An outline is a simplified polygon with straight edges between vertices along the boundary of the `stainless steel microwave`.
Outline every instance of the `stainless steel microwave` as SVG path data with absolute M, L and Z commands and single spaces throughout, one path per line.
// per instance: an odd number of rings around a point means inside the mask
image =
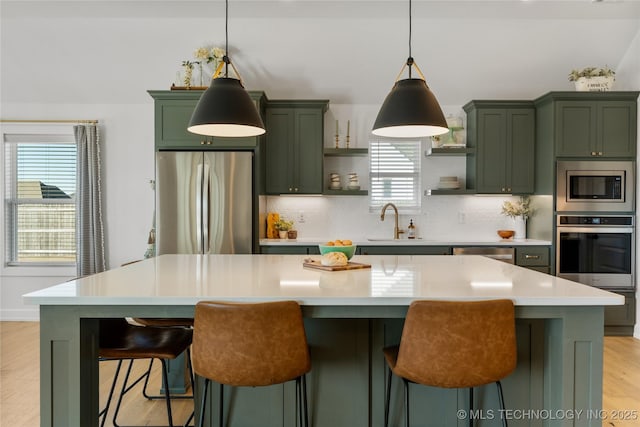
M 630 161 L 587 161 L 558 161 L 557 166 L 557 177 L 556 210 L 560 212 L 630 212 L 634 210 L 634 164 Z

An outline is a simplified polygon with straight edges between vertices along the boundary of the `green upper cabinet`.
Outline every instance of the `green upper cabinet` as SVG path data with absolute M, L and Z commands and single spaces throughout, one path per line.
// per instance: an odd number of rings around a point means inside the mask
M 534 187 L 535 118 L 535 111 L 532 101 L 471 101 L 463 107 L 467 115 L 467 146 L 472 149 L 467 155 L 467 188 L 481 194 L 526 194 L 533 193 Z
M 182 91 L 147 91 L 154 98 L 155 132 L 155 150 L 223 149 L 252 148 L 257 146 L 261 137 L 235 138 L 216 138 L 193 134 L 187 131 L 187 127 L 194 109 L 203 91 L 199 90 Z M 266 100 L 264 92 L 258 91 L 248 92 L 264 119 L 264 104 Z
M 265 148 L 266 154 L 266 168 L 265 184 L 266 194 L 322 194 L 323 188 L 323 148 L 324 114 L 328 107 L 328 100 L 272 100 L 267 102 L 266 113 L 266 121 L 267 131 Z
M 636 158 L 637 122 L 637 104 L 638 92 L 552 92 L 535 101 L 539 108 L 551 109 L 552 131 L 553 142 L 555 146 L 555 156 L 560 157 L 603 158 Z

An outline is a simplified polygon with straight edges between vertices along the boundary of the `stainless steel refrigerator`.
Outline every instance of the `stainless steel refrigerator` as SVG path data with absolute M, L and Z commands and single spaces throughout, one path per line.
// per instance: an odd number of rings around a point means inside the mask
M 156 254 L 219 254 L 252 253 L 252 212 L 253 152 L 179 152 L 161 151 L 156 153 Z

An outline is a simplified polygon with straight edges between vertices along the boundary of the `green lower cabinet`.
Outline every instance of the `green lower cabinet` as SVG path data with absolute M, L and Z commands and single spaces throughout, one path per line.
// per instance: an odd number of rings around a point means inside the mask
M 447 246 L 359 246 L 357 249 L 357 254 L 362 255 L 451 255 L 451 247 Z
M 627 292 L 614 292 L 625 297 L 625 304 L 621 306 L 605 306 L 605 335 L 620 336 L 632 336 L 634 331 L 634 327 L 636 319 L 636 299 L 634 290 Z
M 467 188 L 472 189 L 481 194 L 531 194 L 534 190 L 535 115 L 535 109 L 531 101 L 471 101 L 463 107 L 467 115 L 467 147 L 472 149 L 467 155 Z
M 282 255 L 280 254 L 294 255 L 319 254 L 319 250 L 318 246 L 298 246 L 289 245 L 285 246 L 261 246 L 259 251 L 263 254 L 271 254 Z
M 227 138 L 209 137 L 190 133 L 187 129 L 192 114 L 202 94 L 201 89 L 191 91 L 147 91 L 154 99 L 155 145 L 156 150 L 223 149 L 248 149 L 256 147 L 263 137 Z M 266 99 L 264 92 L 258 91 L 248 92 L 263 117 L 264 103 Z
M 323 166 L 324 114 L 328 107 L 328 100 L 308 101 L 296 101 L 277 100 L 268 102 L 266 110 L 266 125 L 268 129 L 266 137 L 266 168 L 265 186 L 266 194 L 322 194 L 323 188 Z
M 515 248 L 516 254 L 515 264 L 524 267 L 544 273 L 549 274 L 551 273 L 550 262 L 550 247 L 546 246 L 519 246 Z

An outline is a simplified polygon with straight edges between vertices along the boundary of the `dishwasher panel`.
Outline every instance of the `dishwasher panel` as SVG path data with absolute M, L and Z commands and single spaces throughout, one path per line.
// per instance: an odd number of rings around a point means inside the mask
M 515 248 L 511 247 L 453 247 L 453 255 L 481 255 L 511 264 L 515 264 Z

